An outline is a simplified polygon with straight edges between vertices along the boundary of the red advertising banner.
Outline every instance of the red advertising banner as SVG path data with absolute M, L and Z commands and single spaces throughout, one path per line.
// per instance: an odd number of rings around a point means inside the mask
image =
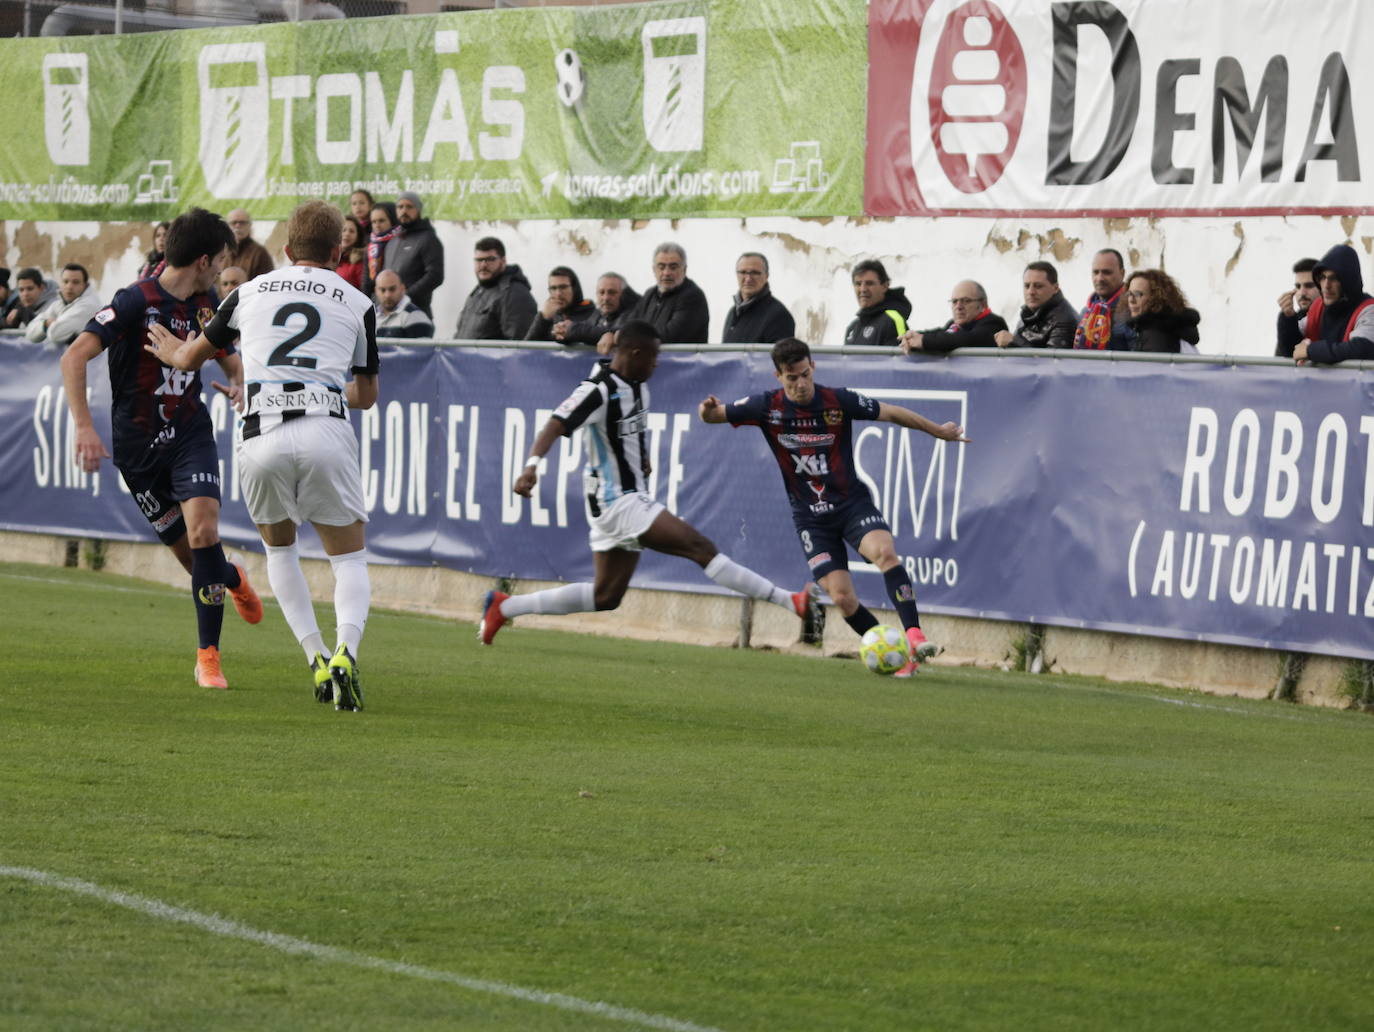
M 1374 214 L 1374 131 L 1366 110 L 1374 96 L 1374 72 L 1358 44 L 1374 37 L 1374 6 L 1362 0 L 1328 0 L 1318 6 L 1271 0 L 1147 0 L 870 0 L 869 89 L 865 208 L 870 215 L 1109 216 L 1154 215 Z

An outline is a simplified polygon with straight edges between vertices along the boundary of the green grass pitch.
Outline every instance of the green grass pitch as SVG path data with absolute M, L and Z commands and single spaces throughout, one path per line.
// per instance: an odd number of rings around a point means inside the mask
M 255 628 L 226 613 L 227 693 L 193 686 L 194 621 L 186 592 L 87 571 L 6 565 L 0 581 L 0 1029 L 151 1029 L 802 1030 L 1023 1029 L 1356 1029 L 1374 1026 L 1374 723 L 1366 716 L 1072 679 L 933 667 L 909 684 L 877 678 L 851 661 L 615 640 L 513 627 L 482 649 L 468 624 L 375 611 L 359 658 L 368 711 L 350 715 L 313 702 L 307 669 L 275 605 Z

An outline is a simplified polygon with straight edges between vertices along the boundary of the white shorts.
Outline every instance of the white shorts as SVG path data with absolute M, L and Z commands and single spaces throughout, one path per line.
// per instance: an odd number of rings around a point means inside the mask
M 588 505 L 589 541 L 592 552 L 603 552 L 615 549 L 634 551 L 643 550 L 638 538 L 647 531 L 659 514 L 665 510 L 665 506 L 644 493 L 630 493 L 622 496 L 601 512 L 600 516 L 593 516 Z
M 331 526 L 346 526 L 367 519 L 362 493 L 357 437 L 349 420 L 323 416 L 311 416 L 282 423 L 264 435 L 238 440 L 237 455 L 240 480 L 249 513 L 255 524 L 275 524 L 289 519 L 298 525 L 306 521 Z

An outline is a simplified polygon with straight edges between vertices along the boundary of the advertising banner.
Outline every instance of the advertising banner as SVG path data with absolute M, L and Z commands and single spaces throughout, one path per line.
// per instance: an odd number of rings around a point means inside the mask
M 1374 74 L 1361 46 L 1374 35 L 1374 7 L 1361 0 L 1330 0 L 1317 6 L 1274 0 L 1235 0 L 1206 4 L 1183 0 L 875 0 L 870 4 L 869 96 L 865 210 L 872 215 L 1235 215 L 1281 213 L 1367 213 L 1373 211 L 1374 131 L 1362 107 L 1374 91 Z
M 1020 356 L 915 361 L 901 357 L 821 354 L 817 379 L 965 426 L 972 443 L 960 447 L 883 422 L 855 426 L 855 472 L 886 516 L 924 609 L 945 613 L 1374 658 L 1374 373 L 1261 366 L 1050 361 Z M 572 581 L 592 578 L 581 476 L 582 432 L 555 444 L 528 501 L 509 490 L 547 416 L 593 367 L 586 352 L 417 347 L 382 349 L 382 402 L 351 417 L 359 433 L 370 552 L 377 562 L 439 565 L 493 576 Z M 653 378 L 649 438 L 653 495 L 711 537 L 722 551 L 792 589 L 809 577 L 775 461 L 758 429 L 703 424 L 695 408 L 707 394 L 733 399 L 776 386 L 766 354 L 665 353 Z M 78 472 L 70 457 L 72 436 L 54 351 L 8 341 L 0 346 L 8 374 L 0 396 L 0 528 L 152 541 L 147 525 L 108 462 L 95 477 Z M 223 468 L 223 536 L 240 547 L 261 548 L 243 505 L 232 444 L 232 413 L 218 394 L 210 398 Z M 635 577 L 640 586 L 699 592 L 719 591 L 692 563 L 649 552 Z M 851 555 L 859 595 L 870 605 L 887 606 L 881 575 Z M 89 370 L 96 424 L 108 440 L 108 387 L 98 359 Z
M 409 189 L 425 198 L 427 217 L 464 220 L 858 213 L 862 202 L 865 6 L 860 0 L 679 0 L 673 3 L 468 12 L 133 35 L 0 41 L 8 73 L 0 172 L 0 219 L 156 219 L 197 203 L 220 211 L 242 205 L 264 219 L 283 218 L 302 199 L 344 200 L 359 186 L 387 199 Z

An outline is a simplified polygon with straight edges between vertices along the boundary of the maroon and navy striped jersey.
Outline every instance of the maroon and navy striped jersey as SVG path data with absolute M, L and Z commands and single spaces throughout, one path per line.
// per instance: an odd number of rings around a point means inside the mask
M 218 301 L 213 292 L 201 293 L 181 300 L 167 293 L 156 278 L 146 278 L 118 291 L 110 303 L 97 312 L 85 328 L 97 336 L 106 350 L 112 394 L 112 442 L 115 462 L 120 465 L 140 464 L 150 450 L 179 434 L 211 428 L 208 411 L 201 401 L 200 371 L 186 372 L 166 366 L 144 348 L 148 341 L 148 326 L 161 323 L 183 340 L 202 329 L 213 316 Z
M 821 516 L 854 501 L 873 501 L 869 489 L 854 473 L 852 421 L 878 419 L 881 404 L 868 396 L 843 388 L 831 388 L 817 384 L 811 402 L 801 406 L 789 400 L 782 389 L 757 394 L 726 405 L 727 420 L 734 426 L 752 425 L 760 427 L 777 460 L 794 512 Z

